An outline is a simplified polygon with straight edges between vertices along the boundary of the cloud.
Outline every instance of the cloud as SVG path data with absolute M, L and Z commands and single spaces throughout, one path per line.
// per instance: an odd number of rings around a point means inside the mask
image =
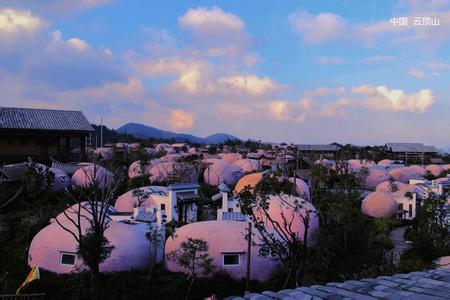
M 331 64 L 337 65 L 341 65 L 345 63 L 346 61 L 345 59 L 338 57 L 333 57 L 321 56 L 317 58 L 316 63 L 320 65 L 333 65 Z
M 44 26 L 44 22 L 38 17 L 32 14 L 31 11 L 16 9 L 9 8 L 0 9 L 0 32 L 4 34 L 15 34 L 20 31 L 29 32 L 33 32 L 40 29 Z
M 276 120 L 281 121 L 289 120 L 290 119 L 289 112 L 289 106 L 288 108 L 289 102 L 287 101 L 273 101 L 268 104 L 268 107 L 270 116 Z
M 316 15 L 312 15 L 305 11 L 298 11 L 289 15 L 289 21 L 292 31 L 302 36 L 303 40 L 306 42 L 315 44 L 340 38 L 346 33 L 347 27 L 347 21 L 338 15 L 333 13 L 323 13 Z
M 360 23 L 356 22 L 352 22 L 334 13 L 322 13 L 315 15 L 310 14 L 305 11 L 298 11 L 290 14 L 288 19 L 291 26 L 292 31 L 301 37 L 304 42 L 312 44 L 319 44 L 337 40 L 344 41 L 351 41 L 358 45 L 362 43 L 365 47 L 372 47 L 388 43 L 392 45 L 407 43 L 421 43 L 420 45 L 424 47 L 429 47 L 431 41 L 434 47 L 441 45 L 450 39 L 450 10 L 445 11 L 441 10 L 433 10 L 441 6 L 430 6 L 428 10 L 422 11 L 420 15 L 410 7 L 410 10 L 400 16 L 408 18 L 408 26 L 395 26 L 391 24 L 389 18 L 382 20 Z M 440 20 L 440 26 L 414 26 L 413 19 L 418 16 L 427 16 L 435 17 Z
M 219 79 L 218 82 L 225 88 L 237 93 L 245 93 L 256 96 L 274 92 L 281 89 L 283 87 L 268 77 L 259 77 L 255 75 L 236 75 L 234 76 L 224 77 Z
M 191 29 L 197 34 L 215 34 L 223 32 L 229 32 L 231 31 L 238 32 L 244 29 L 244 22 L 240 18 L 233 14 L 224 12 L 221 8 L 215 6 L 211 8 L 201 7 L 194 9 L 189 9 L 183 16 L 179 17 L 178 22 L 181 27 Z
M 174 110 L 170 110 L 170 116 L 168 122 L 168 124 L 172 130 L 183 130 L 192 128 L 194 123 L 194 119 L 192 114 L 188 112 L 181 109 L 172 109 Z
M 371 108 L 379 110 L 388 110 L 404 112 L 414 112 L 425 113 L 434 103 L 434 98 L 431 91 L 428 89 L 423 89 L 417 92 L 408 95 L 402 89 L 389 89 L 385 86 L 377 86 L 374 90 L 375 97 L 371 97 L 365 100 L 364 104 Z
M 432 70 L 446 70 L 450 69 L 450 64 L 444 63 L 430 63 L 426 65 L 426 67 Z
M 92 9 L 99 6 L 108 4 L 113 1 L 111 0 L 45 0 L 33 1 L 21 0 L 0 0 L 0 6 L 4 6 L 15 7 L 25 9 L 25 8 L 44 16 L 49 18 L 60 17 L 78 12 L 79 11 L 87 10 Z

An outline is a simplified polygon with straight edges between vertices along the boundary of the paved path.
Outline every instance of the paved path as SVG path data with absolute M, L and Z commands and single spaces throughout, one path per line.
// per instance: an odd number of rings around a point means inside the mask
M 395 229 L 391 231 L 389 236 L 393 244 L 394 248 L 393 247 L 394 259 L 393 258 L 394 262 L 396 265 L 400 260 L 401 255 L 408 247 L 408 243 L 407 245 L 404 238 L 404 234 L 408 226 L 403 226 L 405 227 L 400 227 Z

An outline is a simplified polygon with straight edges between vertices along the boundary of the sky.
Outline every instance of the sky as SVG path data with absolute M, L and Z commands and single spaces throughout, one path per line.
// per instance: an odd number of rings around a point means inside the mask
M 0 106 L 82 110 L 92 123 L 99 123 L 102 117 L 106 126 L 117 128 L 126 123 L 135 122 L 168 130 L 204 136 L 219 132 L 229 133 L 244 139 L 249 138 L 271 142 L 328 143 L 332 142 L 373 145 L 389 142 L 419 142 L 450 148 L 450 121 L 450 0 L 379 0 L 267 1 L 263 0 L 191 1 L 77 0 L 0 0 Z

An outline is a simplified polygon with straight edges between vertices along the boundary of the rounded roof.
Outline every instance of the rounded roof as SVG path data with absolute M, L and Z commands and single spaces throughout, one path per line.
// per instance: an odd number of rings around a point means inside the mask
M 149 268 L 151 256 L 149 252 L 150 246 L 150 241 L 145 237 L 148 227 L 146 224 L 137 224 L 133 225 L 110 221 L 104 235 L 114 247 L 109 258 L 100 265 L 100 271 L 126 271 L 136 269 L 145 269 Z M 76 253 L 78 249 L 78 245 L 74 237 L 55 222 L 53 222 L 38 232 L 33 239 L 29 248 L 28 263 L 30 266 L 37 265 L 41 268 L 58 273 L 69 273 L 83 266 L 82 257 L 77 257 L 75 266 L 64 265 L 60 264 L 60 258 L 61 252 Z M 62 225 L 73 231 L 75 227 L 70 221 L 66 221 Z M 89 226 L 88 221 L 81 221 L 83 233 Z
M 183 226 L 177 229 L 174 236 L 167 239 L 165 246 L 165 250 L 166 254 L 179 249 L 181 243 L 187 240 L 188 238 L 201 239 L 207 242 L 208 246 L 208 253 L 213 260 L 213 264 L 216 270 L 226 272 L 234 279 L 239 280 L 246 275 L 246 255 L 248 243 L 245 237 L 248 231 L 248 222 L 232 221 L 223 221 L 216 220 L 212 221 L 206 221 L 191 223 Z M 279 264 L 278 260 L 271 257 L 263 257 L 259 255 L 259 246 L 253 244 L 251 259 L 251 278 L 257 280 L 264 281 L 268 279 L 277 268 Z M 239 266 L 223 266 L 222 257 L 223 253 L 236 253 L 240 255 L 240 262 Z M 166 259 L 165 264 L 167 269 L 174 272 L 184 272 L 185 270 L 175 262 Z M 253 226 L 252 230 L 254 242 L 260 243 L 260 235 Z
M 221 159 L 230 163 L 234 163 L 236 161 L 242 159 L 242 155 L 238 153 L 220 153 L 219 156 Z
M 82 187 L 86 187 L 91 186 L 94 182 L 96 180 L 101 188 L 105 188 L 111 185 L 114 180 L 112 172 L 103 167 L 98 165 L 94 166 L 94 164 L 90 164 L 85 166 L 84 166 L 76 171 L 72 176 L 71 180 L 72 184 L 78 186 Z
M 154 194 L 167 194 L 168 192 L 167 187 L 159 186 L 145 186 L 147 187 L 142 187 L 131 190 L 119 196 L 116 201 L 114 205 L 115 209 L 119 212 L 133 212 L 135 207 L 139 207 L 139 202 L 141 202 L 140 206 L 142 207 L 149 208 L 156 205 L 156 202 L 152 196 Z
M 237 194 L 243 191 L 246 186 L 250 186 L 251 189 L 254 189 L 256 186 L 263 178 L 264 173 L 260 172 L 258 173 L 254 173 L 243 176 L 237 183 L 234 190 Z
M 384 166 L 388 166 L 394 163 L 394 161 L 392 160 L 386 159 L 384 159 L 380 161 L 376 164 L 379 165 Z
M 94 154 L 97 155 L 102 156 L 100 157 L 106 160 L 109 160 L 113 158 L 113 153 L 114 155 L 112 148 L 104 147 L 99 147 L 94 150 Z
M 378 218 L 390 218 L 394 217 L 397 213 L 398 205 L 392 194 L 384 192 L 377 191 L 370 194 L 362 201 L 361 208 L 361 212 L 366 215 Z
M 444 169 L 443 167 L 439 165 L 431 164 L 426 167 L 426 170 L 432 174 L 432 175 L 437 177 L 438 176 L 442 173 Z
M 376 190 L 377 191 L 382 192 L 393 193 L 404 188 L 405 184 L 397 181 L 384 181 L 377 185 Z
M 450 169 L 450 164 L 445 164 L 444 166 L 443 164 L 443 168 L 445 171 L 449 171 Z
M 371 188 L 371 189 L 375 188 L 381 183 L 389 180 L 390 176 L 389 175 L 386 171 L 377 169 L 369 169 L 369 173 L 365 179 L 365 184 L 367 188 Z
M 233 164 L 238 166 L 245 172 L 249 172 L 256 171 L 260 170 L 260 164 L 258 160 L 250 159 L 240 159 L 235 161 L 234 160 Z
M 401 168 L 396 168 L 389 171 L 389 174 L 393 180 L 401 182 L 407 184 L 411 178 L 413 178 L 413 175 L 408 167 L 399 167 Z
M 418 178 L 423 177 L 427 175 L 427 172 L 425 168 L 421 166 L 416 165 L 412 165 L 408 167 L 408 169 L 414 177 L 414 178 Z
M 316 208 L 308 201 L 299 197 L 283 194 L 269 196 L 268 202 L 269 206 L 268 213 L 272 219 L 282 225 L 285 220 L 291 221 L 291 231 L 297 233 L 299 239 L 303 241 L 305 230 L 304 222 L 301 216 L 305 217 L 309 217 L 308 240 L 309 243 L 313 241 L 314 234 L 319 227 L 319 220 Z M 272 222 L 267 221 L 266 224 L 270 229 L 273 225 Z M 262 220 L 266 218 L 262 213 L 258 213 Z
M 289 181 L 296 184 L 296 191 L 299 196 L 309 201 L 311 201 L 311 194 L 310 189 L 307 183 L 304 181 L 298 178 L 295 178 L 295 179 L 291 177 L 290 179 L 289 177 Z
M 222 160 L 218 160 L 213 163 L 206 168 L 204 172 L 204 179 L 205 183 L 212 185 L 218 185 L 224 183 L 230 186 L 234 185 L 240 178 L 244 176 L 243 170 L 238 166 Z
M 130 179 L 141 176 L 146 174 L 150 174 L 151 165 L 149 164 L 144 170 L 145 174 L 142 174 L 141 165 L 141 161 L 137 160 L 139 161 L 133 161 L 135 162 L 131 163 L 128 169 L 128 176 Z
M 178 183 L 190 183 L 197 182 L 197 178 L 198 178 L 196 169 L 191 164 L 185 163 L 176 162 L 170 161 L 172 162 L 166 162 L 158 163 L 152 166 L 150 170 L 150 176 L 149 178 L 150 182 L 163 182 L 170 178 L 168 176 L 176 175 Z

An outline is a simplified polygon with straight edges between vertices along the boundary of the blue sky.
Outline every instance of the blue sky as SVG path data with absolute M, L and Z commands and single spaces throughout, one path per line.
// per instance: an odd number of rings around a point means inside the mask
M 4 78 L 0 83 L 1 105 L 83 110 L 91 122 L 98 122 L 102 116 L 107 125 L 116 128 L 127 122 L 138 122 L 165 129 L 204 136 L 217 132 L 225 132 L 242 137 L 275 142 L 381 144 L 389 141 L 420 142 L 442 146 L 450 146 L 448 133 L 450 105 L 448 77 L 450 73 L 450 0 L 353 1 L 198 1 L 44 0 L 40 1 L 0 0 L 0 76 Z M 421 26 L 412 24 L 415 17 L 439 18 L 439 26 Z M 408 17 L 408 26 L 396 26 L 390 23 L 392 17 Z

